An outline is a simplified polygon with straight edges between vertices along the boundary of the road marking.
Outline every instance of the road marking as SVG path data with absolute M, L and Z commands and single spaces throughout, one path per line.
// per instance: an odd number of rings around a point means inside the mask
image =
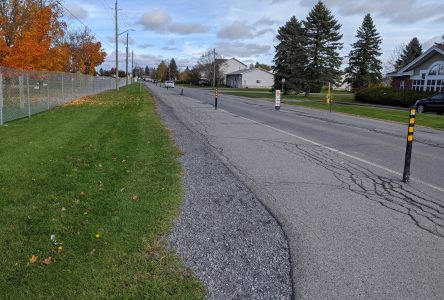
M 274 130 L 291 136 L 309 143 L 316 146 L 320 147 L 347 157 L 364 163 L 369 165 L 383 170 L 389 173 L 402 177 L 404 175 L 401 173 L 388 168 L 371 162 L 344 152 L 334 148 L 330 147 L 324 145 L 308 139 L 288 132 L 266 124 L 238 115 L 236 116 L 252 122 L 266 127 Z M 415 178 L 410 178 L 410 180 L 421 184 L 439 191 L 444 193 L 444 188 L 439 187 Z M 228 113 L 230 113 L 225 110 L 221 110 Z

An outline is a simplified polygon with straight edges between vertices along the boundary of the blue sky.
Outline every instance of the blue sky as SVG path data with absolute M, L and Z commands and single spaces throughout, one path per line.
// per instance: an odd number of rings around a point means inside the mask
M 136 31 L 130 33 L 130 51 L 134 50 L 135 62 L 143 66 L 157 66 L 161 59 L 169 60 L 174 57 L 180 68 L 192 66 L 205 50 L 214 48 L 225 57 L 235 57 L 247 63 L 253 63 L 257 61 L 272 65 L 277 30 L 293 15 L 300 20 L 304 19 L 317 0 L 227 0 L 223 1 L 201 0 L 185 1 L 173 0 L 169 1 L 145 0 L 119 0 L 119 32 L 132 28 Z M 340 52 L 344 57 L 350 52 L 350 44 L 354 42 L 356 31 L 366 13 L 371 13 L 382 39 L 383 60 L 387 60 L 396 46 L 405 43 L 416 36 L 427 49 L 435 41 L 442 41 L 441 37 L 444 33 L 444 0 L 358 0 L 352 1 L 324 0 L 342 26 L 344 48 Z M 114 6 L 115 0 L 73 1 L 65 0 L 63 5 L 82 22 L 65 13 L 69 28 L 77 28 L 83 24 L 87 25 L 101 42 L 108 55 L 103 67 L 110 68 L 115 64 L 114 23 L 114 12 L 110 9 Z M 124 46 L 123 39 L 119 46 L 119 68 L 124 68 Z

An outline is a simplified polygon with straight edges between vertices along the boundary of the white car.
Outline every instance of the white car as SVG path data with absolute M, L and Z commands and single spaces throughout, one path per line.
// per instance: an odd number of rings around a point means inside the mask
M 174 88 L 175 86 L 175 85 L 174 81 L 170 81 L 168 80 L 169 81 L 165 81 L 165 88 Z

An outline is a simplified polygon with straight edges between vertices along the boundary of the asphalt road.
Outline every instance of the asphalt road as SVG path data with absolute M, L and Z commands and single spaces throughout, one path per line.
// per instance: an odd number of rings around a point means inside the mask
M 184 88 L 184 96 L 180 96 L 180 87 L 168 90 L 150 85 L 153 94 L 172 108 L 178 119 L 206 140 L 225 163 L 256 195 L 281 223 L 289 241 L 295 297 L 299 299 L 376 299 L 443 299 L 444 288 L 444 132 L 420 127 L 416 128 L 412 162 L 412 178 L 410 184 L 403 184 L 401 180 L 407 127 L 403 125 L 284 105 L 277 112 L 271 102 L 224 95 L 220 96 L 218 110 L 214 110 L 212 94 L 207 90 Z

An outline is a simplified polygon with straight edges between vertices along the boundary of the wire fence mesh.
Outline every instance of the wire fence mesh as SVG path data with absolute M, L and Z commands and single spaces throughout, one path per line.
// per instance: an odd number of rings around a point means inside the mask
M 62 105 L 83 97 L 97 94 L 101 92 L 115 88 L 115 78 L 107 77 L 98 77 L 81 74 L 54 72 L 25 71 L 2 67 L 0 67 L 0 125 L 13 120 L 25 117 L 29 117 L 34 114 L 49 110 L 54 107 Z M 119 79 L 119 86 L 125 85 L 125 79 Z

